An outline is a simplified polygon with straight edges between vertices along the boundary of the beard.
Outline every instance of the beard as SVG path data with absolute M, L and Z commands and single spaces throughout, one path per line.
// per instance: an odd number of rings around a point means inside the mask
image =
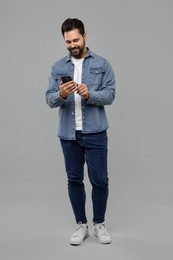
M 73 48 L 68 48 L 69 53 L 70 51 L 71 56 L 77 59 L 80 59 L 82 57 L 85 47 L 85 41 L 84 41 L 82 46 L 77 46 Z

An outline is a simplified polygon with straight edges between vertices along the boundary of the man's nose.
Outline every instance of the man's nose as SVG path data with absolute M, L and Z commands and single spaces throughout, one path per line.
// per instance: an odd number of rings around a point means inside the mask
M 71 42 L 71 48 L 77 47 L 75 45 L 75 43 Z

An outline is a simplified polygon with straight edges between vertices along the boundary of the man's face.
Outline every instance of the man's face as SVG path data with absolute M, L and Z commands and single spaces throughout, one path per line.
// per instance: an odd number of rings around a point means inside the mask
M 85 56 L 86 52 L 85 39 L 86 41 L 86 34 L 83 35 L 83 36 L 79 33 L 78 29 L 75 29 L 64 33 L 64 37 L 66 44 L 66 46 L 68 50 L 74 58 L 78 58 L 76 59 L 83 58 Z

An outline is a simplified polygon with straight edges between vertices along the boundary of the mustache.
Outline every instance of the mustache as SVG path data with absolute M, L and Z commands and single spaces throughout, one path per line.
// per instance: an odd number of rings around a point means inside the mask
M 72 47 L 74 48 L 69 48 L 72 50 L 80 49 L 80 47 Z

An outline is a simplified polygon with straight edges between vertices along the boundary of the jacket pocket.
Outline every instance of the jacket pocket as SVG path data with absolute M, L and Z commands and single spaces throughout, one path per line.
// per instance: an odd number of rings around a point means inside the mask
M 97 68 L 90 68 L 89 81 L 90 87 L 94 90 L 98 90 L 99 88 L 102 84 L 103 77 L 104 73 L 104 69 L 101 67 Z
M 59 83 L 60 83 L 61 79 L 62 76 L 66 76 L 69 75 L 68 71 L 66 66 L 55 66 L 54 70 L 55 80 L 56 81 Z

